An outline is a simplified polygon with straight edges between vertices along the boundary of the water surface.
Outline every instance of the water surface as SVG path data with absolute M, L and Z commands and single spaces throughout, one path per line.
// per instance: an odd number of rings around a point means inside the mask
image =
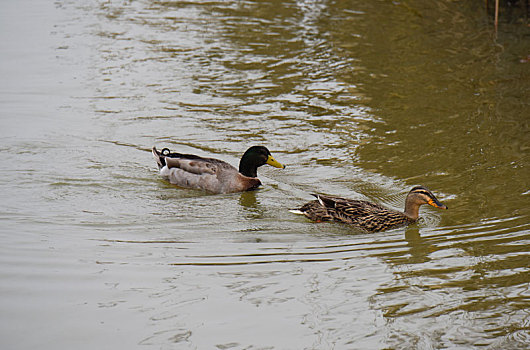
M 529 31 L 515 8 L 503 14 L 497 35 L 482 2 L 292 1 L 57 1 L 53 3 L 25 0 L 0 4 L 1 203 L 0 230 L 0 342 L 5 349 L 112 348 L 195 349 L 395 349 L 476 348 L 526 349 L 530 340 L 528 247 L 530 243 L 529 108 Z M 259 168 L 263 189 L 249 193 L 217 195 L 175 188 L 159 178 L 149 150 L 152 146 L 217 157 L 236 165 L 241 154 L 252 144 L 265 144 L 287 169 Z M 451 210 L 421 209 L 422 220 L 410 227 L 369 235 L 338 224 L 315 224 L 286 211 L 304 204 L 316 192 L 370 200 L 401 209 L 407 192 L 417 183 L 429 187 Z

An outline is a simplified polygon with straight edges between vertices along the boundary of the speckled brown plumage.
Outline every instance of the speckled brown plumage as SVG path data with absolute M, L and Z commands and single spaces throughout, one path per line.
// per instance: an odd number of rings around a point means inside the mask
M 405 211 L 402 212 L 386 208 L 380 205 L 366 201 L 358 200 L 353 200 L 340 197 L 314 194 L 317 199 L 309 202 L 302 206 L 299 211 L 310 219 L 317 222 L 328 221 L 332 221 L 344 223 L 371 232 L 376 232 L 407 225 L 413 223 L 418 219 L 419 207 L 423 204 L 429 204 L 435 207 L 443 209 L 447 209 L 447 207 L 438 201 L 434 195 L 427 188 L 420 186 L 416 186 L 409 193 L 406 200 Z

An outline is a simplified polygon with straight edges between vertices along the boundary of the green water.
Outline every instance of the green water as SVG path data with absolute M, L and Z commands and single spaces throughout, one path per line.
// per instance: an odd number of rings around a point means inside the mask
M 111 348 L 194 349 L 526 349 L 529 343 L 530 141 L 529 124 L 530 68 L 530 31 L 518 6 L 502 10 L 497 35 L 483 1 L 420 1 L 57 1 L 52 3 L 25 0 L 0 4 L 0 155 L 0 206 L 0 343 L 3 349 Z M 160 179 L 150 152 L 152 146 L 219 158 L 236 165 L 243 152 L 252 144 L 266 145 L 286 169 L 259 168 L 262 190 L 242 194 L 213 195 L 177 188 Z M 339 224 L 316 224 L 287 211 L 306 202 L 314 192 L 368 200 L 399 209 L 412 185 L 427 185 L 450 210 L 422 207 L 420 221 L 410 227 L 368 235 Z

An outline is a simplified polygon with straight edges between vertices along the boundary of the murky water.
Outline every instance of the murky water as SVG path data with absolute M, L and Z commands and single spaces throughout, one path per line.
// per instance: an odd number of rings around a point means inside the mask
M 457 348 L 526 349 L 530 341 L 529 249 L 530 245 L 529 104 L 530 88 L 529 27 L 522 23 L 515 8 L 502 14 L 497 38 L 482 2 L 296 1 L 55 1 L 20 0 L 0 3 L 0 114 L 1 155 L 0 336 L 2 349 L 114 349 L 118 348 L 189 349 L 414 349 Z M 159 179 L 150 151 L 152 145 L 221 158 L 235 164 L 244 150 L 252 144 L 265 144 L 287 169 L 259 168 L 264 188 L 251 194 L 211 195 L 176 188 Z M 305 203 L 313 191 L 370 200 L 401 209 L 407 191 L 417 183 L 431 188 L 450 209 L 444 212 L 422 207 L 422 221 L 410 227 L 369 235 L 336 224 L 315 224 L 286 211 Z

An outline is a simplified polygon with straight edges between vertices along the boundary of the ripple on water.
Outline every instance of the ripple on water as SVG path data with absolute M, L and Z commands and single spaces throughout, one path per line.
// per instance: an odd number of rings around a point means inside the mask
M 513 34 L 499 33 L 493 46 L 483 11 L 470 2 L 334 2 L 332 7 L 327 2 L 93 1 L 52 3 L 0 2 L 4 6 L 21 9 L 18 16 L 4 15 L 7 39 L 1 41 L 6 82 L 1 98 L 4 144 L 0 145 L 3 209 L 0 214 L 1 336 L 7 347 L 99 348 L 170 347 L 197 349 L 223 348 L 332 349 L 496 347 L 526 349 L 529 339 L 528 243 L 526 152 L 525 65 L 515 58 L 525 49 L 520 22 Z M 259 168 L 262 191 L 218 196 L 176 188 L 159 179 L 149 150 L 152 145 L 221 158 L 236 166 L 243 151 L 252 143 L 266 144 L 286 170 Z M 316 224 L 286 211 L 307 201 L 314 192 L 364 199 L 402 210 L 406 194 L 416 182 L 424 182 L 452 208 L 444 212 L 422 207 L 422 220 L 409 227 L 368 235 L 339 224 Z

